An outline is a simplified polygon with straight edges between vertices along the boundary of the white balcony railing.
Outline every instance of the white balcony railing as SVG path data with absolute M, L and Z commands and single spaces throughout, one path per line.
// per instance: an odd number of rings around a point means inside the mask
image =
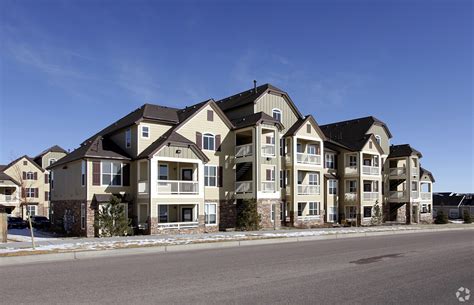
M 411 198 L 414 199 L 418 199 L 419 197 L 419 192 L 417 191 L 411 191 Z
M 15 195 L 8 195 L 0 194 L 0 202 L 12 202 L 17 201 L 20 199 Z
M 173 222 L 169 223 L 157 223 L 158 229 L 183 229 L 194 228 L 198 227 L 199 223 L 197 222 Z
M 379 193 L 377 192 L 363 192 L 363 201 L 373 201 L 378 199 Z
M 262 155 L 265 156 L 275 156 L 275 145 L 273 144 L 263 144 L 262 147 Z
M 303 164 L 320 165 L 321 163 L 321 157 L 322 156 L 318 155 L 303 153 L 297 153 L 297 163 Z
M 345 169 L 345 174 L 356 174 L 358 173 L 358 169 L 357 166 L 346 166 Z
M 149 192 L 148 187 L 149 189 L 148 182 L 149 181 L 139 181 L 138 184 L 138 193 L 143 194 L 147 194 Z
M 252 193 L 252 181 L 239 181 L 235 182 L 235 192 L 238 194 Z
M 389 194 L 389 198 L 392 199 L 402 199 L 406 197 L 406 192 L 404 191 L 390 191 Z
M 431 193 L 429 192 L 421 192 L 420 195 L 421 199 L 424 200 L 431 200 Z
M 307 195 L 320 194 L 320 186 L 318 185 L 298 185 L 298 195 Z
M 363 165 L 362 169 L 362 173 L 366 175 L 379 175 L 379 167 L 371 166 L 369 166 Z
M 406 174 L 406 168 L 404 167 L 399 167 L 395 168 L 390 168 L 389 173 L 390 176 L 401 176 Z
M 235 157 L 238 158 L 242 157 L 251 156 L 253 155 L 253 145 L 251 144 L 247 144 L 243 145 L 240 145 L 235 147 Z
M 168 180 L 158 180 L 157 185 L 157 192 L 159 195 L 170 194 L 178 195 L 182 195 L 199 194 L 199 185 L 198 181 L 190 181 Z
M 347 201 L 356 201 L 357 199 L 357 193 L 353 192 L 349 193 L 345 193 L 344 196 L 344 200 Z
M 262 183 L 262 192 L 269 193 L 275 192 L 275 182 L 273 181 L 265 181 L 263 182 Z

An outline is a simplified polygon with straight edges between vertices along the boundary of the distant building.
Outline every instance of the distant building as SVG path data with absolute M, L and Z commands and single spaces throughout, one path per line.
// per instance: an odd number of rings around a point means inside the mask
M 433 193 L 433 199 L 434 215 L 436 216 L 438 211 L 442 211 L 447 214 L 449 219 L 457 219 L 463 217 L 464 210 L 469 210 L 471 217 L 474 216 L 474 193 L 465 193 L 443 192 Z

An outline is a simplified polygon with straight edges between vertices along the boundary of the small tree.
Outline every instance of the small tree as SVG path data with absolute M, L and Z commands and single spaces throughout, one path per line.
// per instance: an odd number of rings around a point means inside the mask
M 96 218 L 95 217 L 94 227 L 99 231 L 99 235 L 102 237 L 118 236 L 131 235 L 132 231 L 131 225 L 131 221 L 126 216 L 125 211 L 120 199 L 113 195 L 108 203 L 99 207 Z
M 382 222 L 382 212 L 378 201 L 377 199 L 372 209 L 372 212 L 371 225 L 380 225 Z
M 463 213 L 463 217 L 464 223 L 470 224 L 471 222 L 472 224 L 472 221 L 470 213 L 468 210 L 464 210 Z
M 237 224 L 236 222 L 237 229 L 244 231 L 259 230 L 260 228 L 260 223 L 261 217 L 258 213 L 257 208 L 257 201 L 254 199 L 250 200 L 246 200 L 243 202 L 243 206 L 237 217 Z
M 436 223 L 434 224 L 447 224 L 448 222 L 448 217 L 441 209 L 440 211 L 438 211 L 434 222 Z

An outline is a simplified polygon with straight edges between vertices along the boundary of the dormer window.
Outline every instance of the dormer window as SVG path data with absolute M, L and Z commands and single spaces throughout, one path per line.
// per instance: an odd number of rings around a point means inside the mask
M 141 127 L 142 133 L 141 131 L 142 138 L 149 138 L 150 133 L 149 126 L 143 126 Z
M 273 108 L 272 113 L 273 118 L 279 122 L 281 122 L 282 114 L 281 110 L 279 109 L 274 109 Z
M 381 144 L 381 137 L 379 135 L 375 135 L 376 140 L 379 145 Z
M 203 133 L 203 146 L 202 146 L 204 150 L 210 150 L 214 151 L 215 149 L 215 137 L 213 134 L 209 133 L 205 133 L 204 135 Z

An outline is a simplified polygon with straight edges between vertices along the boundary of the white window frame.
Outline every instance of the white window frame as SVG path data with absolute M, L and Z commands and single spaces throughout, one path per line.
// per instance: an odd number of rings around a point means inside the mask
M 348 181 L 347 188 L 348 188 L 347 191 L 349 193 L 357 193 L 357 180 L 346 180 Z M 354 187 L 355 191 L 351 192 L 351 182 L 354 182 Z
M 26 208 L 27 215 L 30 217 L 36 216 L 37 214 L 37 206 L 35 205 L 27 205 Z M 35 211 L 33 212 L 35 213 L 31 214 L 31 210 Z
M 351 155 L 348 155 L 348 161 L 349 161 L 348 163 L 349 167 L 357 167 L 357 155 L 353 155 L 355 154 Z M 355 162 L 352 162 L 353 161 Z
M 338 191 L 338 180 L 334 179 L 329 179 L 328 182 L 328 194 L 331 195 L 337 195 Z M 334 193 L 331 192 L 331 190 L 334 190 Z
M 131 128 L 128 128 L 125 132 L 125 147 L 127 148 L 131 148 Z
M 274 223 L 276 219 L 276 204 L 271 204 L 271 222 Z
M 362 217 L 366 219 L 370 218 L 372 217 L 373 207 L 369 206 L 362 206 Z M 370 216 L 365 216 L 365 210 L 366 208 L 370 208 Z
M 27 173 L 26 171 L 26 179 L 24 180 L 34 180 L 34 173 L 32 171 L 28 171 Z
M 335 154 L 331 153 L 326 153 L 325 156 L 325 162 L 326 168 L 335 169 Z M 331 165 L 328 165 L 329 164 Z
M 208 226 L 217 226 L 217 204 L 215 203 L 205 203 L 205 225 Z M 210 220 L 210 215 L 215 215 L 215 222 L 212 223 Z M 210 213 L 209 211 L 209 207 L 211 206 L 214 206 L 214 213 Z
M 282 116 L 283 114 L 281 110 L 277 108 L 273 108 L 272 111 L 272 117 L 279 122 L 282 122 Z M 279 116 L 278 120 L 275 116 L 276 113 L 278 117 Z
M 150 138 L 150 126 L 146 125 L 141 125 L 141 130 L 140 135 L 141 133 L 141 138 L 148 139 Z M 146 131 L 145 130 L 146 128 Z M 145 134 L 146 133 L 146 136 Z
M 308 202 L 308 215 L 311 216 L 320 216 L 320 202 L 314 201 L 310 201 L 312 202 Z
M 25 194 L 26 198 L 35 198 L 35 188 L 31 187 L 27 187 L 29 188 L 25 188 Z
M 203 150 L 212 151 L 216 151 L 216 142 L 215 135 L 212 133 L 207 132 L 202 135 L 202 148 Z M 210 144 L 209 140 L 212 139 L 212 149 L 210 148 Z M 206 148 L 205 142 L 206 144 L 206 139 L 208 139 L 208 148 Z
M 267 176 L 265 172 L 265 179 L 264 181 L 269 182 L 274 182 L 276 178 L 275 166 L 270 166 L 272 167 L 267 167 L 266 170 L 270 170 L 271 172 L 270 179 L 272 180 L 266 180 L 267 179 L 266 175 Z
M 87 168 L 86 170 L 87 164 L 88 163 L 84 160 L 82 160 L 81 163 L 81 186 L 84 187 L 85 187 L 86 183 L 86 174 Z
M 83 230 L 85 229 L 86 221 L 86 216 L 85 203 L 81 203 L 80 219 L 81 229 Z
M 158 163 L 158 180 L 169 180 L 169 168 L 168 164 L 164 163 Z M 160 170 L 161 167 L 166 168 L 166 179 L 161 179 Z
M 218 171 L 218 167 L 214 165 L 205 165 L 204 168 L 204 183 L 205 187 L 217 187 Z M 214 168 L 215 175 L 211 175 L 210 172 L 210 168 Z M 212 178 L 214 178 L 214 184 L 211 184 Z
M 123 185 L 123 163 L 115 161 L 101 161 L 101 184 L 102 186 L 111 187 L 122 187 Z M 120 166 L 120 174 L 118 175 L 114 174 L 113 172 L 114 164 L 119 164 Z M 105 175 L 110 175 L 111 181 L 110 179 L 110 184 L 104 184 L 103 179 L 104 174 Z M 120 176 L 120 184 L 116 185 L 112 184 L 114 176 Z M 110 173 L 105 173 L 104 167 L 105 168 L 105 163 L 110 163 Z
M 319 177 L 319 173 L 314 173 L 310 172 L 309 174 L 308 172 L 308 185 L 320 185 L 319 181 L 320 181 Z
M 379 135 L 375 135 L 376 140 L 379 145 L 381 145 L 381 136 Z
M 51 158 L 48 160 L 49 164 L 50 165 L 54 164 L 57 160 L 55 158 Z
M 310 155 L 317 155 L 317 148 L 315 144 L 308 144 L 307 149 L 307 153 Z

